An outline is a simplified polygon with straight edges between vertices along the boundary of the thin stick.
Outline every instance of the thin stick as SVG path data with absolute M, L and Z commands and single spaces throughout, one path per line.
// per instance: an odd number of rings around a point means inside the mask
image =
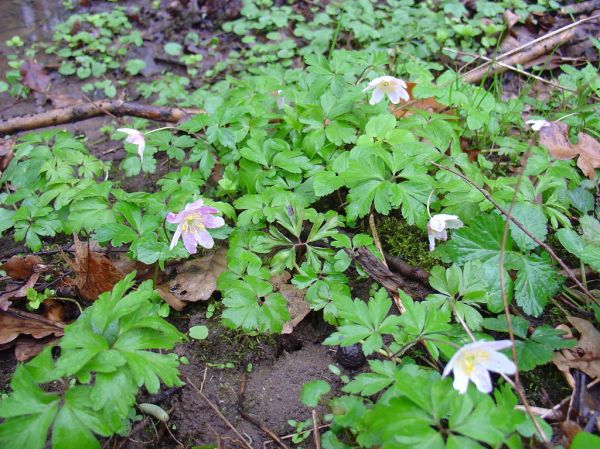
M 526 48 L 530 47 L 570 29 L 574 28 L 584 23 L 600 18 L 600 14 L 596 14 L 596 15 L 583 19 L 577 21 L 538 38 L 525 44 L 521 45 L 498 56 L 494 62 L 503 59 L 521 51 Z M 488 61 L 464 74 L 463 77 L 467 78 L 477 71 L 492 64 L 493 63 Z
M 539 439 L 550 449 L 551 449 L 548 438 L 537 421 L 525 394 L 520 378 L 518 363 L 514 330 L 507 296 L 504 284 L 504 268 L 506 253 L 506 247 L 508 240 L 509 225 L 512 215 L 512 211 L 516 203 L 518 192 L 520 188 L 529 156 L 530 152 L 527 152 L 517 180 L 510 206 L 507 212 L 503 230 L 503 234 L 499 259 L 499 280 L 502 300 L 506 317 L 509 336 L 511 343 L 511 351 L 514 364 L 517 368 L 515 371 L 515 380 L 512 386 L 517 393 L 523 404 L 526 412 L 530 418 L 539 436 Z
M 321 449 L 320 437 L 320 433 L 318 429 L 318 417 L 316 409 L 313 409 L 312 412 L 313 433 L 313 437 L 315 445 L 315 449 Z
M 474 53 L 468 52 L 463 51 L 445 47 L 444 46 L 443 50 L 459 54 L 461 54 L 481 59 L 495 64 L 506 68 L 510 70 L 528 77 L 532 78 L 541 82 L 552 86 L 558 89 L 569 92 L 577 94 L 577 91 L 563 86 L 553 81 L 545 79 L 541 77 L 521 69 L 512 65 L 507 64 L 485 56 Z
M 430 163 L 439 168 L 454 174 L 462 179 L 477 190 L 505 216 L 511 221 L 529 237 L 540 246 L 549 253 L 552 258 L 559 264 L 564 271 L 585 294 L 595 303 L 600 305 L 600 300 L 594 297 L 577 278 L 566 264 L 554 251 L 551 247 L 533 235 L 522 223 L 512 216 L 501 206 L 495 201 L 487 191 L 480 187 L 465 175 L 451 168 L 439 164 L 432 161 Z
M 240 439 L 243 445 L 248 449 L 254 449 L 246 440 L 241 434 L 221 412 L 218 408 L 187 376 L 186 381 L 196 392 L 210 407 L 217 415 Z

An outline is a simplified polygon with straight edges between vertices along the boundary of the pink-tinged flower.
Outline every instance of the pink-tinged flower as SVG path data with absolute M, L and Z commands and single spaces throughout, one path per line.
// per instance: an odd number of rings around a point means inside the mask
M 363 91 L 364 92 L 374 88 L 372 96 L 369 102 L 372 105 L 379 103 L 386 95 L 393 104 L 398 104 L 401 98 L 406 101 L 410 99 L 406 83 L 401 79 L 389 76 L 383 76 L 373 79 Z
M 145 138 L 144 133 L 134 129 L 128 128 L 120 128 L 116 130 L 127 134 L 127 138 L 124 140 L 128 143 L 136 145 L 138 149 L 138 153 L 142 162 L 143 158 L 145 146 Z
M 452 370 L 454 374 L 454 379 L 453 386 L 460 394 L 464 394 L 467 390 L 469 381 L 472 381 L 476 386 L 478 390 L 484 393 L 490 393 L 493 389 L 489 372 L 493 372 L 510 375 L 516 374 L 516 365 L 505 355 L 497 351 L 513 346 L 511 340 L 502 340 L 500 341 L 478 341 L 465 345 L 456 352 L 449 361 L 444 370 L 442 377 L 446 377 Z
M 181 236 L 185 247 L 190 254 L 196 254 L 198 244 L 205 248 L 212 248 L 214 244 L 214 240 L 206 228 L 218 228 L 224 225 L 224 221 L 222 217 L 213 215 L 219 212 L 215 207 L 204 206 L 202 200 L 198 200 L 194 202 L 187 204 L 182 212 L 176 214 L 171 212 L 168 213 L 166 219 L 170 223 L 177 223 L 178 225 L 171 242 L 170 249 L 174 248 Z
M 457 215 L 437 214 L 430 218 L 427 227 L 430 247 L 430 251 L 435 250 L 435 239 L 445 241 L 448 237 L 446 229 L 456 229 L 460 228 L 464 225 Z

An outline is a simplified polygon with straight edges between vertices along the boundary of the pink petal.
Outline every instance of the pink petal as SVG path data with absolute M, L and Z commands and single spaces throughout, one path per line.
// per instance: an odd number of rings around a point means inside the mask
M 202 199 L 200 199 L 190 203 L 188 203 L 183 210 L 188 211 L 200 208 L 202 207 L 204 203 Z
M 197 240 L 193 234 L 189 233 L 184 233 L 183 235 L 183 239 L 184 245 L 187 251 L 191 254 L 195 254 L 197 252 L 196 245 L 197 247 L 196 242 Z
M 176 214 L 172 212 L 169 212 L 166 217 L 166 220 L 170 223 L 178 223 L 181 221 L 179 217 L 179 214 Z
M 224 225 L 225 223 L 223 218 L 218 216 L 207 215 L 203 215 L 202 220 L 203 223 L 206 228 L 218 228 Z
M 201 231 L 194 234 L 195 240 L 199 244 L 203 247 L 209 249 L 213 247 L 214 245 L 214 241 L 211 235 L 206 231 Z

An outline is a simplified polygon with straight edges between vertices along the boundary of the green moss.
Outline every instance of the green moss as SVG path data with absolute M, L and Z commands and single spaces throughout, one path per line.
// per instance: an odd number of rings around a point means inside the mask
M 521 379 L 528 398 L 534 406 L 539 406 L 546 407 L 550 403 L 554 404 L 559 402 L 565 397 L 571 394 L 571 390 L 565 381 L 563 376 L 553 364 L 550 363 L 545 365 L 539 366 L 532 371 L 521 373 Z
M 386 217 L 378 224 L 378 232 L 384 251 L 393 256 L 400 257 L 407 263 L 413 266 L 428 270 L 440 263 L 429 252 L 427 233 L 415 226 L 409 225 L 403 220 L 393 217 Z

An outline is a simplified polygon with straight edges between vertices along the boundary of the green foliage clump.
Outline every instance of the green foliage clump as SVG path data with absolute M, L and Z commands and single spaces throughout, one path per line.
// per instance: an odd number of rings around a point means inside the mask
M 185 337 L 173 326 L 157 315 L 160 307 L 150 281 L 144 283 L 131 293 L 125 294 L 134 284 L 134 272 L 115 285 L 112 292 L 106 292 L 73 323 L 65 328 L 65 333 L 59 344 L 60 356 L 55 360 L 52 355 L 52 348 L 48 347 L 31 361 L 18 367 L 11 382 L 12 392 L 0 402 L 0 417 L 4 419 L 0 426 L 0 446 L 6 449 L 43 449 L 50 431 L 52 448 L 78 447 L 93 449 L 102 447 L 94 435 L 107 437 L 116 433 L 125 434 L 130 430 L 130 419 L 136 416 L 134 407 L 137 393 L 142 386 L 151 394 L 158 393 L 161 381 L 168 387 L 183 385 L 178 376 L 179 357 L 173 353 L 159 353 L 152 350 L 170 350 Z

